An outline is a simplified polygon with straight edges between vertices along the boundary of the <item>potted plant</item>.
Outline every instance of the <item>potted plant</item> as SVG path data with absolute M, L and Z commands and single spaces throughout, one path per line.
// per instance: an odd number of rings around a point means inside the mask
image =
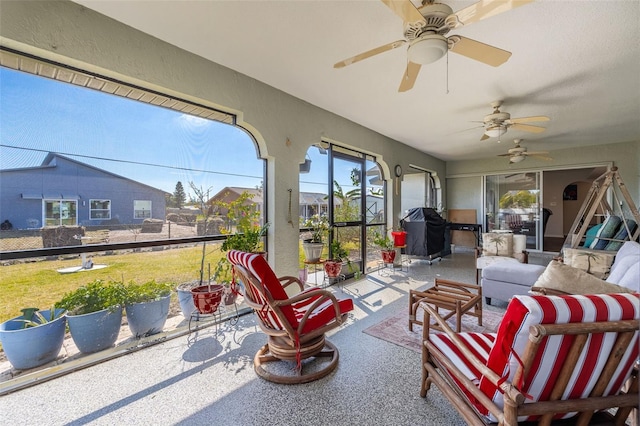
M 394 262 L 396 253 L 394 249 L 394 243 L 386 234 L 382 235 L 376 232 L 373 242 L 381 248 L 381 251 L 383 262 L 387 264 Z
M 348 258 L 348 251 L 342 246 L 341 242 L 336 239 L 334 239 L 331 244 L 331 258 L 326 261 L 324 265 L 325 272 L 329 278 L 334 278 L 340 275 L 343 263 L 345 259 L 350 265 L 350 261 Z
M 317 262 L 320 260 L 324 246 L 324 239 L 329 229 L 327 217 L 316 214 L 311 218 L 306 221 L 303 225 L 305 227 L 310 228 L 310 238 L 303 240 L 303 248 L 307 262 Z
M 41 366 L 56 359 L 63 344 L 66 326 L 66 310 L 53 308 L 42 312 L 37 308 L 25 308 L 22 315 L 11 319 L 0 324 L 0 342 L 7 358 L 16 370 L 24 370 Z
M 220 231 L 228 236 L 221 246 L 221 251 L 225 253 L 230 250 L 237 250 L 250 253 L 258 253 L 266 257 L 263 245 L 263 239 L 267 233 L 270 223 L 260 224 L 260 211 L 255 209 L 254 205 L 248 202 L 255 196 L 245 191 L 237 198 L 231 202 L 217 201 L 215 206 L 221 211 L 226 211 L 227 218 L 230 223 L 229 228 Z M 232 266 L 224 255 L 218 263 L 213 277 L 214 281 L 224 286 L 223 304 L 228 305 L 234 304 L 239 293 L 232 276 Z
M 154 279 L 143 283 L 138 283 L 131 281 L 125 285 L 125 295 L 124 299 L 126 316 L 129 328 L 133 336 L 138 338 L 158 333 L 162 331 L 168 315 L 170 302 L 172 284 L 168 283 L 157 283 Z
M 111 347 L 117 339 L 122 321 L 123 307 L 125 296 L 125 289 L 123 284 L 119 282 L 111 282 L 107 283 L 101 280 L 96 280 L 71 292 L 65 294 L 61 300 L 55 304 L 56 308 L 67 310 L 67 319 L 71 335 L 79 351 L 83 353 L 93 353 Z

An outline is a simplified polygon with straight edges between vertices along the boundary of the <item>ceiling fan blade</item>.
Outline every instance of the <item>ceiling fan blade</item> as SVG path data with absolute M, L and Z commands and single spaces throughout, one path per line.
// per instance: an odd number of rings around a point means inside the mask
M 510 156 L 513 154 L 507 153 L 505 154 L 500 154 L 496 156 L 503 157 Z
M 495 16 L 534 1 L 534 0 L 482 0 L 458 11 L 454 14 L 457 18 L 456 22 L 450 27 L 455 28 Z
M 530 152 L 527 151 L 526 153 L 527 155 L 536 156 L 544 156 L 549 154 L 550 153 L 546 151 Z
M 546 128 L 537 126 L 522 124 L 514 124 L 509 126 L 510 128 L 523 131 L 534 133 L 539 133 L 543 132 L 547 129 Z
M 334 68 L 341 68 L 354 63 L 368 58 L 381 53 L 394 49 L 403 45 L 406 43 L 406 40 L 398 40 L 376 48 L 370 50 L 359 54 L 334 64 Z
M 475 40 L 460 36 L 455 35 L 448 38 L 451 47 L 450 48 L 451 51 L 494 67 L 501 65 L 509 59 L 512 53 L 490 45 L 485 44 Z
M 527 153 L 527 156 L 536 158 L 542 160 L 549 161 L 553 160 L 553 158 L 548 156 L 548 152 L 534 152 L 530 153 Z
M 400 92 L 405 92 L 413 88 L 414 85 L 421 67 L 421 65 L 409 61 L 404 74 L 398 90 Z
M 550 118 L 545 116 L 531 116 L 533 117 L 528 117 L 512 118 L 506 121 L 516 124 L 531 122 L 537 122 L 550 121 Z
M 426 25 L 425 19 L 415 6 L 408 0 L 380 0 L 388 7 L 406 23 L 411 26 L 422 27 Z
M 483 141 L 490 138 L 490 136 L 488 136 L 485 132 L 485 135 L 484 133 L 480 139 L 480 141 Z

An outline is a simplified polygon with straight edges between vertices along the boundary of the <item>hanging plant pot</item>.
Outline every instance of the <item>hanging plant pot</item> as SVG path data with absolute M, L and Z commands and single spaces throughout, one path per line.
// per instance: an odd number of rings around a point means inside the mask
M 307 262 L 317 262 L 320 260 L 324 246 L 324 243 L 303 242 L 303 247 L 305 258 Z
M 324 266 L 326 275 L 331 278 L 335 278 L 339 276 L 342 268 L 342 262 L 340 261 L 329 260 L 325 262 Z
M 222 300 L 222 297 L 225 289 L 224 286 L 217 284 L 205 285 L 194 288 L 191 292 L 196 310 L 201 314 L 211 314 L 217 311 L 217 309 Z
M 406 244 L 406 238 L 407 232 L 403 231 L 392 231 L 391 234 L 394 240 L 394 246 L 399 247 L 405 246 Z
M 396 250 L 383 250 L 381 251 L 383 262 L 386 264 L 390 264 L 394 262 L 396 254 Z

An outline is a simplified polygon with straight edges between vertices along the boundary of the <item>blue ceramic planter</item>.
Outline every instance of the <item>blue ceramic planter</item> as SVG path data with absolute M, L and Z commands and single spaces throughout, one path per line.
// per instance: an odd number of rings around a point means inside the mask
M 19 316 L 0 324 L 0 342 L 7 358 L 14 368 L 21 370 L 29 369 L 43 365 L 56 359 L 60 351 L 64 340 L 66 321 L 66 314 L 52 321 L 35 327 L 24 328 L 23 316 Z M 49 317 L 50 310 L 41 311 L 45 317 Z M 63 309 L 56 309 L 56 314 L 64 313 Z M 37 317 L 33 316 L 31 320 L 37 322 Z
M 189 320 L 192 314 L 196 311 L 196 307 L 194 303 L 192 294 L 190 290 L 198 285 L 195 283 L 189 283 L 178 286 L 176 290 L 180 307 L 183 315 L 185 319 Z
M 122 321 L 123 308 L 119 306 L 111 312 L 107 309 L 87 314 L 79 315 L 68 315 L 67 318 L 72 338 L 78 349 L 83 353 L 93 353 L 113 346 L 118 337 Z
M 143 337 L 159 333 L 163 330 L 169 311 L 170 299 L 170 295 L 163 298 L 149 302 L 138 303 L 125 306 L 125 310 L 129 328 L 133 336 L 137 338 Z

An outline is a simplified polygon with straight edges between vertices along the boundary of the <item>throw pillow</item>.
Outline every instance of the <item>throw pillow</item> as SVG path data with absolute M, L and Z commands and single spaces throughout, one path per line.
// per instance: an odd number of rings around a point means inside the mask
M 605 250 L 610 251 L 618 251 L 621 247 L 624 241 L 628 239 L 629 233 L 633 234 L 635 232 L 637 225 L 634 220 L 628 219 L 630 220 L 626 220 L 626 227 L 624 223 L 621 223 L 617 233 L 612 238 L 617 241 L 610 241 L 605 248 Z M 629 232 L 626 231 L 628 227 Z
M 593 243 L 588 247 L 592 249 L 601 250 L 605 248 L 609 241 L 608 239 L 612 238 L 615 234 L 621 222 L 620 217 L 614 215 L 610 215 L 604 220 L 603 225 L 598 232 L 593 242 Z
M 590 247 L 594 240 L 597 234 L 602 226 L 602 222 L 591 227 L 587 230 L 585 235 L 586 237 L 585 241 L 583 245 L 585 247 Z
M 609 273 L 615 258 L 615 252 L 597 251 L 582 249 L 578 249 L 564 248 L 563 251 L 564 262 L 565 264 L 582 270 L 601 279 L 606 279 Z
M 632 293 L 633 290 L 607 282 L 591 275 L 581 270 L 564 264 L 553 259 L 532 287 L 532 292 L 538 292 L 546 294 L 548 289 L 551 294 L 563 293 L 570 294 L 599 294 L 622 293 Z
M 488 256 L 505 256 L 510 257 L 512 256 L 513 234 L 509 233 L 503 233 L 494 232 L 490 233 L 482 233 L 483 243 L 483 255 Z

